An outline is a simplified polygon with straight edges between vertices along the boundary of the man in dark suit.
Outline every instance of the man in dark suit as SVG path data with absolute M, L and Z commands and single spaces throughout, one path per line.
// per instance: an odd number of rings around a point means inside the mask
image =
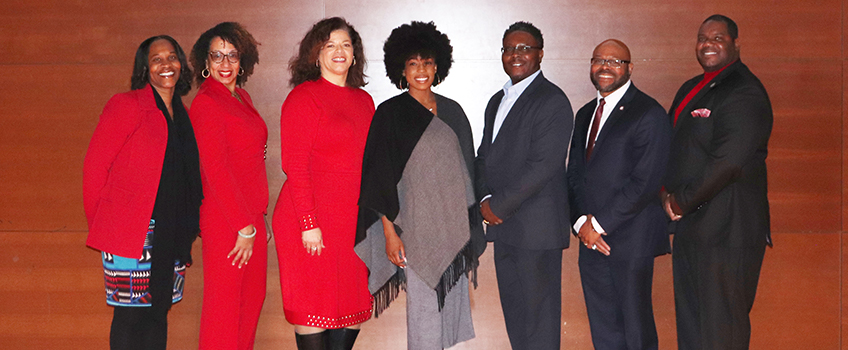
M 504 70 L 510 78 L 503 88 L 491 98 L 486 109 L 484 134 L 475 164 L 478 194 L 485 196 L 481 203 L 481 213 L 487 225 L 487 239 L 494 242 L 494 256 L 501 302 L 508 334 L 513 349 L 559 349 L 561 324 L 561 275 L 562 251 L 569 243 L 568 203 L 565 176 L 565 160 L 573 123 L 571 105 L 565 94 L 541 74 L 540 65 L 544 52 L 541 32 L 530 23 L 516 22 L 506 30 L 503 37 L 502 60 Z
M 654 257 L 669 252 L 667 225 L 658 193 L 668 160 L 668 148 L 671 137 L 671 127 L 663 107 L 652 98 L 636 88 L 630 80 L 633 65 L 627 45 L 612 38 L 595 47 L 591 61 L 590 79 L 598 91 L 597 97 L 585 105 L 577 112 L 567 174 L 572 224 L 583 245 L 580 249 L 578 262 L 593 342 L 596 349 L 658 349 L 658 341 L 652 306 L 652 284 Z
M 770 243 L 770 229 L 766 163 L 767 145 L 773 122 L 772 110 L 766 90 L 757 78 L 739 58 L 738 28 L 732 20 L 722 15 L 713 15 L 700 25 L 696 47 L 697 58 L 705 73 L 685 82 L 676 95 L 669 113 L 675 123 L 667 172 L 664 182 L 664 209 L 673 221 L 673 267 L 678 340 L 679 349 L 746 349 L 749 343 L 750 331 L 749 313 L 753 305 L 766 245 Z

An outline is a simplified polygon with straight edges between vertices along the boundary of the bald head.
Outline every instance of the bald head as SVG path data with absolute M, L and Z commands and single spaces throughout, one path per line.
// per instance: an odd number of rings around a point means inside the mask
M 600 50 L 608 53 L 613 54 L 619 59 L 629 61 L 631 60 L 631 56 L 629 48 L 622 42 L 616 39 L 607 39 L 599 44 L 593 51 L 593 57 L 596 57 Z
M 629 48 L 621 41 L 614 39 L 608 39 L 599 44 L 593 51 L 592 62 L 590 73 L 590 78 L 593 84 L 597 89 L 601 96 L 605 97 L 623 86 L 629 81 L 633 65 L 630 61 L 631 57 Z

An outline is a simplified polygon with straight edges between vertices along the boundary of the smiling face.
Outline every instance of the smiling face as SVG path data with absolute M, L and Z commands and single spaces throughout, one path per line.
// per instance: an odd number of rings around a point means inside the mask
M 502 61 L 504 70 L 514 85 L 531 75 L 540 69 L 540 65 L 544 53 L 542 49 L 534 49 L 539 45 L 535 38 L 529 33 L 522 31 L 514 31 L 504 37 L 503 42 L 503 48 L 514 48 L 518 46 L 528 46 L 535 47 L 524 52 L 521 50 L 505 50 L 502 55 Z
M 232 63 L 228 57 L 223 57 L 220 63 L 216 63 L 207 54 L 206 63 L 211 77 L 225 85 L 231 92 L 234 91 L 240 66 L 240 62 Z M 218 52 L 225 56 L 230 55 L 231 52 L 238 52 L 234 45 L 225 41 L 219 37 L 215 37 L 211 42 L 209 49 L 209 53 Z
M 712 72 L 720 69 L 739 58 L 739 46 L 737 40 L 732 38 L 725 23 L 718 21 L 707 21 L 701 25 L 697 38 L 696 51 L 696 55 L 699 62 L 705 72 Z
M 437 69 L 434 58 L 421 58 L 421 56 L 417 56 L 407 60 L 403 74 L 408 84 L 410 90 L 425 91 L 429 91 L 433 83 Z
M 329 39 L 324 44 L 319 52 L 318 62 L 321 70 L 321 76 L 332 82 L 341 81 L 343 85 L 346 80 L 348 71 L 353 62 L 354 53 L 354 49 L 352 41 L 347 31 L 342 29 L 338 29 L 331 32 Z
M 593 84 L 604 98 L 622 86 L 629 80 L 633 66 L 632 63 L 624 63 L 622 62 L 619 67 L 614 67 L 614 63 L 603 64 L 603 65 L 592 64 L 590 71 L 590 78 Z M 620 43 L 615 41 L 606 41 L 596 47 L 593 53 L 593 59 L 630 61 L 631 57 L 628 49 Z
M 150 45 L 148 57 L 148 63 L 150 76 L 149 79 L 151 85 L 159 91 L 172 95 L 175 87 L 180 77 L 180 73 L 181 65 L 175 49 L 169 41 L 164 39 L 160 39 L 155 41 Z

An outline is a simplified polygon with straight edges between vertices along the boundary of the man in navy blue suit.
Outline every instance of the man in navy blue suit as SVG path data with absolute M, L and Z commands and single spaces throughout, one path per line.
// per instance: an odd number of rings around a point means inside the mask
M 487 240 L 494 241 L 494 258 L 502 308 L 509 338 L 513 349 L 560 349 L 561 325 L 561 279 L 562 251 L 569 243 L 568 203 L 565 179 L 565 161 L 573 123 L 571 104 L 563 91 L 545 78 L 540 69 L 544 43 L 540 30 L 528 22 L 516 22 L 504 32 L 502 51 L 502 67 L 510 79 L 490 100 L 485 111 L 485 127 L 475 166 L 477 194 L 485 196 L 481 204 L 481 213 L 487 224 Z
M 634 86 L 630 79 L 634 67 L 627 45 L 611 38 L 595 47 L 591 61 L 590 79 L 597 89 L 597 97 L 585 105 L 577 112 L 567 173 L 572 226 L 582 242 L 578 262 L 593 342 L 596 349 L 658 349 L 658 341 L 651 300 L 654 257 L 670 252 L 667 224 L 659 194 L 668 159 L 672 127 L 668 117 L 661 105 Z

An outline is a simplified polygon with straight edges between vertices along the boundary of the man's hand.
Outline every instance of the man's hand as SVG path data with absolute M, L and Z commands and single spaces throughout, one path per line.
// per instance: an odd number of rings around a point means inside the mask
M 611 251 L 609 245 L 605 242 L 601 236 L 606 234 L 605 232 L 599 233 L 595 231 L 592 222 L 592 216 L 590 213 L 578 232 L 578 236 L 583 244 L 588 248 L 599 251 L 605 255 L 609 256 Z
M 494 214 L 491 209 L 489 205 L 489 199 L 486 199 L 481 203 L 480 210 L 486 224 L 489 226 L 493 226 L 501 224 L 503 221 Z
M 669 218 L 673 221 L 677 221 L 681 219 L 682 215 L 675 214 L 672 207 L 673 196 L 675 195 L 671 194 L 666 194 L 663 198 L 663 207 L 665 211 Z

